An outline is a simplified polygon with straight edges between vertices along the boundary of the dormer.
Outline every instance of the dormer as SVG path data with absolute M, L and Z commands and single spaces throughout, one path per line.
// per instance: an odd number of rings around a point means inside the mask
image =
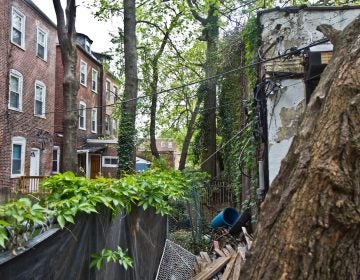
M 81 33 L 77 33 L 77 42 L 87 53 L 92 54 L 91 50 L 91 46 L 93 42 L 87 35 Z

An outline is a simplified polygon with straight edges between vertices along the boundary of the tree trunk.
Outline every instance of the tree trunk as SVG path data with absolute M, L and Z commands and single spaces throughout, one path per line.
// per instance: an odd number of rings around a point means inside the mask
M 121 117 L 119 127 L 118 145 L 119 167 L 119 175 L 126 173 L 131 173 L 135 171 L 135 155 L 136 157 L 135 140 L 136 133 L 135 124 L 136 115 L 137 93 L 138 89 L 137 66 L 136 33 L 135 34 L 136 23 L 135 0 L 124 0 L 124 48 L 125 70 L 125 88 L 124 99 L 122 103 Z
M 62 171 L 71 171 L 77 174 L 77 137 L 78 115 L 78 111 L 76 99 L 79 87 L 78 81 L 76 77 L 77 61 L 76 36 L 75 24 L 76 16 L 76 7 L 75 0 L 67 0 L 66 13 L 66 22 L 63 9 L 60 0 L 53 0 L 53 3 L 57 18 L 57 31 L 60 47 L 64 71 L 63 84 L 63 134 Z
M 191 117 L 189 123 L 187 127 L 187 131 L 185 136 L 181 151 L 181 153 L 178 170 L 183 170 L 185 167 L 188 151 L 191 142 L 192 134 L 193 136 L 195 122 L 198 115 L 199 110 L 201 102 L 199 96 L 196 102 L 194 110 L 191 115 Z
M 279 174 L 274 181 L 263 204 L 255 241 L 241 273 L 241 279 L 358 279 L 360 271 L 360 31 L 360 17 L 359 17 L 342 32 L 336 31 L 329 26 L 323 25 L 317 28 L 331 40 L 335 47 L 333 57 L 326 68 L 305 112 L 304 118 L 287 156 L 283 161 Z

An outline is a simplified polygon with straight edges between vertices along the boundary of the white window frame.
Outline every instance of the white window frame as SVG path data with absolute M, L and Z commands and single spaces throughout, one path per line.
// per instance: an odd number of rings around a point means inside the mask
M 10 34 L 11 38 L 11 43 L 15 44 L 17 46 L 23 49 L 25 49 L 25 32 L 26 28 L 25 27 L 26 21 L 26 17 L 21 11 L 14 7 L 12 7 L 11 22 L 11 30 Z M 21 35 L 21 43 L 20 45 L 17 43 L 13 41 L 13 31 L 14 27 L 13 22 L 13 18 L 14 14 L 16 14 L 22 18 L 21 31 L 20 29 Z
M 93 133 L 97 133 L 97 108 L 92 108 L 91 113 L 91 132 Z
M 112 130 L 112 135 L 116 136 L 117 134 L 117 121 L 114 119 L 112 119 L 112 128 L 111 126 Z
M 111 81 L 108 79 L 106 79 L 106 100 L 109 101 L 110 101 L 111 97 Z
M 79 103 L 79 121 L 78 119 L 79 125 L 79 129 L 84 130 L 86 130 L 86 103 L 81 101 Z M 83 117 L 84 121 L 84 126 L 81 126 L 80 118 Z M 82 117 L 81 115 L 81 111 L 82 112 L 84 113 Z M 84 107 L 82 111 L 81 106 L 85 106 Z
M 90 53 L 91 55 L 91 45 L 89 41 L 87 40 L 85 40 L 85 48 L 86 52 Z
M 110 115 L 106 114 L 105 113 L 105 118 L 104 122 L 105 130 L 107 133 L 108 135 L 110 132 Z
M 114 158 L 118 160 L 118 157 L 114 156 L 102 156 L 102 167 L 110 167 L 114 168 L 118 167 L 118 164 L 107 164 L 105 163 L 105 159 L 114 159 Z
M 97 93 L 98 89 L 98 71 L 94 69 L 92 69 L 92 77 L 91 90 L 96 93 Z M 96 80 L 94 80 L 94 74 L 96 74 Z M 94 83 L 95 81 L 95 85 L 96 85 L 94 90 Z
M 23 75 L 19 72 L 13 69 L 10 70 L 9 81 L 9 94 L 8 109 L 14 110 L 17 111 L 22 112 L 23 86 Z M 10 103 L 11 97 L 11 76 L 13 76 L 19 79 L 19 93 L 18 91 L 19 97 L 19 106 L 18 108 L 14 107 L 11 106 L 11 101 Z
M 46 86 L 43 82 L 36 80 L 35 83 L 34 101 L 34 116 L 41 117 L 41 118 L 45 118 L 45 110 L 46 106 L 45 102 L 46 98 Z M 36 95 L 36 90 L 37 86 L 41 87 L 43 89 L 42 100 L 41 99 L 42 105 L 42 113 L 41 115 L 37 114 L 36 109 L 36 100 L 37 102 Z
M 81 60 L 80 61 L 80 74 L 79 81 L 80 79 L 80 84 L 86 87 L 87 87 L 87 63 L 85 61 Z M 85 72 L 83 73 L 85 78 L 84 77 L 85 82 L 83 84 L 81 80 L 82 69 L 82 65 L 84 65 L 85 69 Z
M 170 140 L 170 142 L 168 142 L 168 148 L 171 149 L 173 148 L 173 144 Z
M 56 163 L 56 171 L 52 170 L 52 174 L 56 174 L 60 172 L 60 147 L 58 146 L 53 146 L 53 152 L 56 151 L 56 158 L 57 156 Z M 52 164 L 54 161 L 54 157 L 52 160 Z
M 24 175 L 25 173 L 25 161 L 26 143 L 26 139 L 23 137 L 15 136 L 17 137 L 12 137 L 11 154 L 11 178 L 17 178 Z M 20 145 L 21 147 L 21 153 L 20 158 L 21 162 L 20 163 L 20 173 L 18 174 L 13 174 L 13 149 L 14 145 Z
M 48 32 L 47 32 L 43 29 L 41 27 L 37 27 L 37 36 L 36 53 L 37 57 L 45 61 L 47 61 L 48 45 Z M 39 45 L 43 45 L 39 42 L 39 34 L 40 32 L 44 34 L 44 39 L 45 41 L 43 46 L 44 48 L 44 57 L 39 56 L 38 51 L 38 49 Z

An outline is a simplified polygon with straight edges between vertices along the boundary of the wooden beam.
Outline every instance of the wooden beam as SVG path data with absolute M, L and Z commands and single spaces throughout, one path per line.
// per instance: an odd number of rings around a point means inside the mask
M 240 273 L 242 262 L 241 254 L 239 253 L 238 253 L 235 263 L 233 271 L 232 279 L 230 280 L 239 280 L 240 278 Z
M 217 259 L 203 271 L 191 279 L 196 280 L 208 280 L 215 275 L 229 262 L 230 258 L 231 257 L 221 257 Z
M 239 254 L 240 253 L 236 253 L 232 255 L 230 260 L 227 265 L 223 275 L 222 274 L 221 280 L 228 280 L 230 275 L 232 271 L 236 260 Z

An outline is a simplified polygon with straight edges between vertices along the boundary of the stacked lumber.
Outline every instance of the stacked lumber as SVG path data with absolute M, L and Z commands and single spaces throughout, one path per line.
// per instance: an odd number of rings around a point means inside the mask
M 247 233 L 245 228 L 243 228 L 243 232 L 246 242 L 241 242 L 236 246 L 228 244 L 220 248 L 220 242 L 216 240 L 213 241 L 213 253 L 210 257 L 207 252 L 200 252 L 200 256 L 196 256 L 196 261 L 194 265 L 194 276 L 190 279 L 195 280 L 240 280 L 240 270 L 245 261 L 245 255 L 247 250 L 250 249 L 252 242 L 252 237 Z

